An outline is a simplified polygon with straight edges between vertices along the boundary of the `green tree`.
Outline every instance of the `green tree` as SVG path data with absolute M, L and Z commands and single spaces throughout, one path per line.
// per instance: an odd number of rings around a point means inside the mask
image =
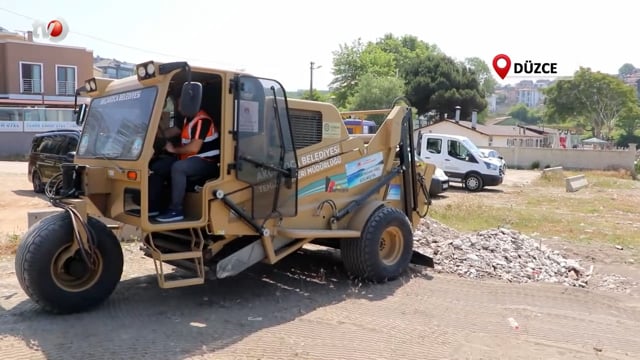
M 508 115 L 517 120 L 523 122 L 528 122 L 529 113 L 529 109 L 525 104 L 521 103 L 520 103 L 513 106 L 508 113 Z
M 618 72 L 618 74 L 624 77 L 625 76 L 631 75 L 636 69 L 633 64 L 628 63 L 624 63 L 620 68 Z
M 542 119 L 542 114 L 537 110 L 532 109 L 528 107 L 522 103 L 518 103 L 512 107 L 508 113 L 508 115 L 517 120 L 529 124 L 534 125 L 540 123 Z
M 465 59 L 465 64 L 472 69 L 475 73 L 481 88 L 484 92 L 487 97 L 493 94 L 498 83 L 496 79 L 494 78 L 491 70 L 487 64 L 481 59 L 477 57 L 470 57 Z
M 343 109 L 346 105 L 347 101 L 353 94 L 358 84 L 358 80 L 366 71 L 365 67 L 361 60 L 361 55 L 365 48 L 365 45 L 359 37 L 357 40 L 353 41 L 351 45 L 347 44 L 343 44 L 339 46 L 339 50 L 333 52 L 333 72 L 334 78 L 329 85 L 334 97 L 334 104 L 338 107 Z
M 546 110 L 545 116 L 564 122 L 570 118 L 582 119 L 590 129 L 595 137 L 601 138 L 610 136 L 620 116 L 637 105 L 635 89 L 627 85 L 617 77 L 599 72 L 592 72 L 590 68 L 581 67 L 570 80 L 560 80 L 544 90 Z
M 388 77 L 395 76 L 397 72 L 397 68 L 394 55 L 385 51 L 379 47 L 369 44 L 362 52 L 360 56 L 360 62 L 364 73 L 360 74 L 360 78 L 366 74 L 381 77 Z
M 408 35 L 397 37 L 389 33 L 375 42 L 363 43 L 361 39 L 357 39 L 350 44 L 342 44 L 338 51 L 333 51 L 333 72 L 334 78 L 329 85 L 334 97 L 334 104 L 340 108 L 346 108 L 348 99 L 355 95 L 361 77 L 366 74 L 370 74 L 385 78 L 399 75 L 408 63 L 429 53 L 439 52 L 437 47 L 421 41 L 414 36 Z
M 480 112 L 488 107 L 475 72 L 462 63 L 456 61 L 452 58 L 443 54 L 435 53 L 416 59 L 408 64 L 402 75 L 405 80 L 408 98 L 421 115 L 432 110 L 439 113 L 439 118 L 444 118 L 445 113 L 454 114 L 456 106 L 461 106 L 461 118 L 470 118 L 472 110 Z
M 348 100 L 348 108 L 351 110 L 371 110 L 386 109 L 390 107 L 393 100 L 399 96 L 404 95 L 404 84 L 403 80 L 395 77 L 380 77 L 373 74 L 366 74 L 361 77 L 359 84 L 353 97 Z M 379 123 L 385 117 L 372 115 L 371 119 Z
M 317 89 L 313 89 L 313 93 L 310 94 L 309 90 L 307 90 L 303 91 L 302 96 L 299 98 L 306 100 L 318 101 L 325 102 L 329 100 L 329 97 L 320 93 Z
M 380 39 L 371 45 L 376 47 L 389 54 L 393 55 L 395 60 L 396 68 L 399 71 L 404 68 L 415 59 L 423 57 L 430 53 L 441 53 L 440 49 L 435 45 L 419 40 L 416 36 L 410 35 L 405 35 L 400 37 L 396 37 L 391 33 L 387 33 Z
M 620 116 L 616 124 L 618 128 L 624 131 L 624 135 L 629 136 L 634 135 L 635 131 L 640 128 L 640 107 L 637 103 L 635 106 L 630 106 L 623 111 Z

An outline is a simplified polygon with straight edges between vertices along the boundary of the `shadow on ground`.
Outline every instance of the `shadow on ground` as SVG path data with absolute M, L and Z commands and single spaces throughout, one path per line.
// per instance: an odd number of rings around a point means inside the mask
M 47 359 L 128 358 L 176 359 L 211 352 L 225 348 L 263 329 L 293 321 L 316 309 L 352 299 L 379 301 L 391 295 L 413 276 L 424 270 L 414 267 L 400 279 L 382 284 L 362 284 L 348 278 L 335 252 L 302 250 L 271 266 L 260 264 L 236 277 L 212 281 L 200 286 L 171 289 L 159 289 L 155 275 L 144 275 L 122 281 L 110 299 L 100 307 L 84 313 L 60 316 L 47 314 L 38 309 L 30 299 L 24 300 L 9 310 L 0 313 L 0 339 L 7 335 L 21 339 L 25 345 L 44 354 Z M 0 345 L 0 357 L 4 356 Z
M 35 198 L 39 198 L 43 200 L 48 201 L 47 196 L 42 193 L 36 193 L 32 190 L 27 190 L 22 189 L 18 190 L 12 190 L 12 192 L 16 195 L 24 197 Z

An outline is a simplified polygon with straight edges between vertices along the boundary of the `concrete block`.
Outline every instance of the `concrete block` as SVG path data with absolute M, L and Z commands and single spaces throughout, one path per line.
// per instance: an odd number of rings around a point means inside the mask
M 588 186 L 588 182 L 584 174 L 581 175 L 578 175 L 566 178 L 566 191 L 569 192 L 575 192 L 587 186 Z
M 544 169 L 543 170 L 543 174 L 546 175 L 553 174 L 562 173 L 563 169 L 563 167 L 559 166 L 557 167 L 552 167 Z
M 28 212 L 27 214 L 28 220 L 28 228 L 30 228 L 38 222 L 44 218 L 62 211 L 65 211 L 59 208 L 49 208 L 47 209 L 33 210 Z

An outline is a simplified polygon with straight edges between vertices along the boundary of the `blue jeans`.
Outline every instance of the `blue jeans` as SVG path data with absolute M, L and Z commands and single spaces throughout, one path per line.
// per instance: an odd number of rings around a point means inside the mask
M 171 198 L 170 209 L 180 211 L 183 207 L 183 203 L 186 191 L 187 178 L 192 176 L 205 177 L 209 178 L 215 176 L 218 172 L 218 166 L 217 161 L 207 160 L 197 156 L 193 156 L 183 160 L 179 160 L 175 157 L 168 157 L 155 160 L 150 166 L 151 174 L 149 180 L 149 211 L 160 211 L 163 184 L 167 180 L 171 179 Z

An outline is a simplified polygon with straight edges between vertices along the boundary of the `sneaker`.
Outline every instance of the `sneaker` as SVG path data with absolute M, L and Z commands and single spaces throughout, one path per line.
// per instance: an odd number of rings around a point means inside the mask
M 183 211 L 179 210 L 172 210 L 170 209 L 168 210 L 162 214 L 156 217 L 155 220 L 162 222 L 169 222 L 183 220 L 184 218 Z
M 139 217 L 141 213 L 140 209 L 131 209 L 126 212 L 134 216 L 138 216 Z M 148 213 L 149 217 L 154 217 L 158 215 L 159 215 L 159 211 L 151 211 Z

